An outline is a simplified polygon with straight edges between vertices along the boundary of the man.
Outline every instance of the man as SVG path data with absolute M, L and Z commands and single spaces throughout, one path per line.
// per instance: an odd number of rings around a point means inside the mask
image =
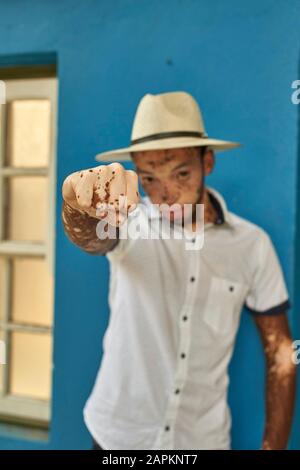
M 270 237 L 263 229 L 229 211 L 219 191 L 205 185 L 205 177 L 213 171 L 215 160 L 214 151 L 231 149 L 239 144 L 210 138 L 206 135 L 199 106 L 190 94 L 183 91 L 144 96 L 138 107 L 133 125 L 131 145 L 126 148 L 100 154 L 95 159 L 114 162 L 70 174 L 63 183 L 64 202 L 62 215 L 66 233 L 72 242 L 88 253 L 107 255 L 111 270 L 109 298 L 110 321 L 103 340 L 104 355 L 94 388 L 84 410 L 85 421 L 99 449 L 231 449 L 230 432 L 231 418 L 227 403 L 228 365 L 232 354 L 242 308 L 246 306 L 256 322 L 265 350 L 267 372 L 266 395 L 266 423 L 261 449 L 286 449 L 292 419 L 295 391 L 295 366 L 292 361 L 292 341 L 285 311 L 291 306 L 279 261 Z M 195 238 L 161 237 L 128 237 L 123 236 L 127 223 L 135 225 L 143 236 L 155 221 L 169 222 L 173 234 L 183 227 Z M 197 222 L 197 207 L 204 204 L 204 242 L 196 247 L 201 231 Z M 131 157 L 137 172 L 125 170 L 119 162 Z M 104 219 L 108 237 L 102 237 L 97 229 Z M 138 176 L 147 196 L 139 199 Z M 188 203 L 192 209 L 185 226 L 184 211 Z M 116 227 L 115 236 L 110 236 L 112 227 Z M 116 218 L 108 218 L 114 212 Z

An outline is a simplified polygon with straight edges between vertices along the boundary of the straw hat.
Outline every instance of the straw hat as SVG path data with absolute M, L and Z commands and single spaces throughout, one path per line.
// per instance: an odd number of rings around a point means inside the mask
M 207 146 L 215 151 L 226 150 L 240 146 L 240 143 L 231 142 L 208 137 L 205 131 L 204 125 L 200 109 L 196 101 L 193 96 L 186 92 L 179 91 L 157 94 L 148 94 L 144 95 L 139 104 L 134 119 L 131 136 L 131 144 L 127 147 L 100 153 L 95 156 L 97 161 L 122 161 L 131 160 L 130 153 L 134 151 L 153 150 L 199 146 Z

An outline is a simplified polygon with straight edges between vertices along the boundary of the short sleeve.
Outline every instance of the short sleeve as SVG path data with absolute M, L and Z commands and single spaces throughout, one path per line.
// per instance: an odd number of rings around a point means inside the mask
M 262 230 L 259 235 L 258 242 L 258 250 L 257 254 L 253 259 L 258 262 L 254 272 L 251 285 L 245 301 L 245 305 L 249 312 L 254 315 L 274 315 L 282 313 L 291 307 L 291 305 L 283 273 L 278 256 L 273 245 L 272 241 L 267 233 Z

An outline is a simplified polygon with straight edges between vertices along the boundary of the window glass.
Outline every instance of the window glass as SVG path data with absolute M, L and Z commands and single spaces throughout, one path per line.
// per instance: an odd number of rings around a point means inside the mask
M 38 99 L 30 100 L 25 99 L 21 100 L 13 100 L 8 105 L 8 119 L 7 162 L 8 166 L 19 167 L 39 167 L 48 165 L 50 144 L 50 101 L 47 99 Z
M 11 394 L 16 395 L 28 396 L 40 399 L 49 399 L 50 395 L 51 377 L 51 338 L 49 334 L 39 333 L 17 332 L 11 332 L 10 360 L 10 371 L 9 390 Z
M 41 241 L 45 240 L 45 236 L 46 224 L 48 213 L 47 209 L 48 205 L 47 195 L 48 181 L 47 177 L 38 177 L 19 176 L 15 177 L 10 177 L 8 183 L 8 206 L 6 214 L 7 220 L 7 237 L 9 240 L 24 241 Z
M 13 262 L 12 277 L 12 321 L 17 323 L 32 324 L 46 326 L 51 326 L 52 322 L 52 314 L 53 306 L 52 295 L 53 291 L 52 284 L 52 277 L 49 271 L 46 259 L 16 257 Z

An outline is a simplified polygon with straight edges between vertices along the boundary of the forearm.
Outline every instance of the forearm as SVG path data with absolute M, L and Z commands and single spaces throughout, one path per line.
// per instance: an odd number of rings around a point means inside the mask
M 63 201 L 62 212 L 62 219 L 65 232 L 71 242 L 86 252 L 92 254 L 104 255 L 115 247 L 118 242 L 118 228 L 117 231 L 117 238 L 111 239 L 110 238 L 100 239 L 97 235 L 96 227 L 100 220 L 90 216 L 82 210 L 73 209 L 70 205 Z
M 280 352 L 283 348 L 282 343 L 272 358 L 276 360 L 269 360 L 267 366 L 266 401 L 266 423 L 263 441 L 263 449 L 277 450 L 286 449 L 292 422 L 294 408 L 296 385 L 296 367 L 290 360 L 292 348 L 288 344 L 288 339 L 285 346 L 285 352 Z

